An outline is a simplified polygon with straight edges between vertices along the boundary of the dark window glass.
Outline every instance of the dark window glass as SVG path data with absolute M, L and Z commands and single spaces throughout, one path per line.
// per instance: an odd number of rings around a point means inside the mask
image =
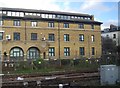
M 29 49 L 27 53 L 27 58 L 30 59 L 38 59 L 40 57 L 40 53 L 38 49 L 33 47 Z
M 94 29 L 94 25 L 92 23 L 91 28 L 92 29 Z
M 95 55 L 95 49 L 96 48 L 92 47 L 92 55 Z
M 55 41 L 55 37 L 54 34 L 49 34 L 49 36 L 48 40 L 51 41 Z
M 13 25 L 16 26 L 20 26 L 20 20 L 14 20 L 14 21 Z
M 0 40 L 3 40 L 3 34 L 4 33 L 0 32 Z
M 64 34 L 64 41 L 69 41 L 69 34 Z
M 80 55 L 85 55 L 85 51 L 84 47 L 80 47 Z
M 23 50 L 20 48 L 14 47 L 16 48 L 11 49 L 10 53 L 10 57 L 13 58 L 19 58 L 24 56 Z
M 79 41 L 84 41 L 84 34 L 79 34 Z
M 20 33 L 18 32 L 14 32 L 14 40 L 20 40 Z
M 84 24 L 80 23 L 79 26 L 80 29 L 84 29 Z
M 55 56 L 55 48 L 53 47 L 49 47 L 49 56 Z
M 37 40 L 37 33 L 31 33 L 31 40 Z
M 70 48 L 68 47 L 64 47 L 64 56 L 70 56 Z
M 69 28 L 69 23 L 64 23 L 64 28 Z
M 48 22 L 48 27 L 54 27 L 54 22 Z

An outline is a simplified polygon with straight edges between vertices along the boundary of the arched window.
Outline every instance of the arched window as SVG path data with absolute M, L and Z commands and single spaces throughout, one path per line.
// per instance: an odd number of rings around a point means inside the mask
M 30 59 L 36 59 L 40 57 L 40 52 L 37 48 L 31 47 L 33 48 L 29 48 L 29 50 L 27 52 L 27 58 Z
M 11 49 L 10 52 L 10 57 L 13 58 L 20 58 L 24 56 L 23 50 L 22 49 L 18 47 L 15 47 Z

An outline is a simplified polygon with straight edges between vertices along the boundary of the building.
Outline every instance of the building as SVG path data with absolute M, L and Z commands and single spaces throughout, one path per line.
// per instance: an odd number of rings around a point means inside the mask
M 116 42 L 116 46 L 120 45 L 120 29 L 118 29 L 118 26 L 112 25 L 111 23 L 110 28 L 107 28 L 103 30 L 101 36 L 104 37 L 108 37 L 112 39 L 112 40 Z
M 0 53 L 3 61 L 4 60 L 14 60 L 12 59 L 19 60 L 24 60 L 41 58 L 46 59 L 70 59 L 83 57 L 90 58 L 99 58 L 101 55 L 101 29 L 100 25 L 103 23 L 95 21 L 94 20 L 94 15 L 75 13 L 63 12 L 53 11 L 37 10 L 31 9 L 11 8 L 1 8 L 0 15 L 1 16 L 0 23 L 1 28 L 0 29 Z

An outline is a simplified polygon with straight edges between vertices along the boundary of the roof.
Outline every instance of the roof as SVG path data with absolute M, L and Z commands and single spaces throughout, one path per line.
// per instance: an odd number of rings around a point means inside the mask
M 46 18 L 35 17 L 31 18 L 33 17 L 16 17 L 6 16 L 2 16 L 3 19 L 18 19 L 22 20 L 20 19 L 25 20 L 36 20 L 47 21 L 51 21 L 62 22 L 66 22 L 77 23 L 81 23 L 94 24 L 98 24 L 99 25 L 103 23 L 101 22 L 90 20 L 85 20 L 79 19 L 80 20 L 72 19 L 68 20 L 70 19 L 57 19 L 53 18 L 55 19 L 51 18 L 53 19 L 48 18 L 50 19 Z
M 92 17 L 93 15 L 86 14 L 76 13 L 68 12 L 54 11 L 42 10 L 30 9 L 16 8 L 11 8 L 1 7 L 1 10 L 6 11 L 14 11 L 27 12 L 31 12 L 38 13 L 42 13 L 55 14 L 68 15 L 82 16 L 88 17 Z
M 83 23 L 96 24 L 100 24 L 98 25 L 102 24 L 102 22 L 94 21 L 94 20 L 80 19 L 63 19 L 51 18 L 47 19 L 49 18 L 43 18 L 39 17 L 35 16 L 37 17 L 33 16 L 29 16 L 31 17 L 27 16 L 22 17 L 8 16 L 2 15 L 2 18 L 7 19 L 19 19 L 34 20 L 45 20 L 49 21 L 48 20 L 53 21 L 57 21 L 61 22 L 59 21 L 64 22 L 62 21 L 67 22 L 77 22 L 81 23 L 79 22 Z M 15 8 L 9 8 L 1 7 L 1 10 L 4 11 L 9 11 L 24 12 L 39 13 L 54 14 L 62 15 L 77 16 L 88 17 L 92 18 L 93 16 L 94 15 L 85 14 L 75 13 L 65 12 L 55 11 L 41 10 L 29 9 Z
M 106 28 L 100 32 L 104 33 L 107 33 L 120 31 L 120 26 L 116 26 L 111 24 L 110 27 L 111 28 Z

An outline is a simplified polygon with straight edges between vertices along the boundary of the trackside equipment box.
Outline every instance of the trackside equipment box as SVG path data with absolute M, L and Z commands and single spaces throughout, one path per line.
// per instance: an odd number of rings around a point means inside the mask
M 116 84 L 116 82 L 118 79 L 118 67 L 115 65 L 101 65 L 100 68 L 100 79 L 101 85 L 112 85 Z

